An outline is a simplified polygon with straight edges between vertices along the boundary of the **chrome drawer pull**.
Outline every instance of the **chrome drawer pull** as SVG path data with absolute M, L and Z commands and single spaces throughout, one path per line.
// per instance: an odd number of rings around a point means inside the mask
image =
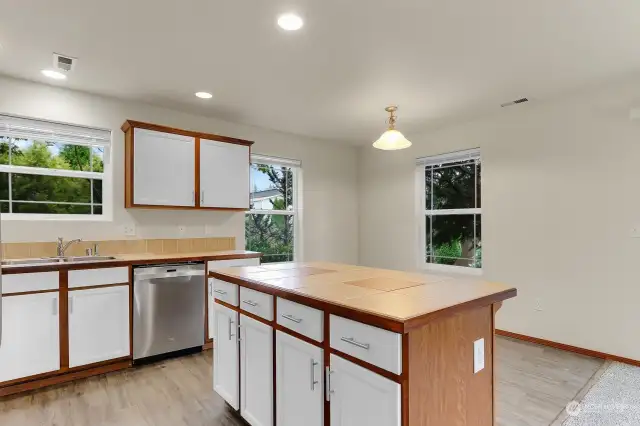
M 331 394 L 335 392 L 331 389 L 331 375 L 333 372 L 328 365 L 325 369 L 325 400 L 329 402 L 331 398 Z
M 319 365 L 318 364 L 314 359 L 311 359 L 310 369 L 311 375 L 311 391 L 314 391 L 315 389 L 315 385 L 319 383 L 319 381 L 316 381 L 315 378 L 315 366 Z
M 259 306 L 257 305 L 259 304 L 250 300 L 243 300 L 242 303 L 244 303 L 253 307 Z
M 282 314 L 281 316 L 284 318 L 296 323 L 301 323 L 302 321 L 302 319 L 294 317 L 294 316 L 287 314 Z
M 356 339 L 352 337 L 346 338 L 348 337 L 342 337 L 340 340 L 345 342 L 356 346 L 362 348 L 366 350 L 370 350 L 370 344 L 365 343 L 361 343 L 355 340 Z
M 229 338 L 230 342 L 235 335 L 235 334 L 232 333 L 232 325 L 236 322 L 229 319 L 228 326 L 228 330 Z
M 218 294 L 225 295 L 227 294 L 227 292 L 219 289 L 215 289 L 214 292 Z

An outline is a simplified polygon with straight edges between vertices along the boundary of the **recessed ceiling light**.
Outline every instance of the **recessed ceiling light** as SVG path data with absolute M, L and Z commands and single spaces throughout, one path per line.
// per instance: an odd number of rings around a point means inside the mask
M 63 80 L 67 78 L 68 77 L 64 74 L 60 72 L 46 69 L 41 71 L 44 76 L 54 79 L 59 80 Z
M 194 95 L 202 99 L 209 99 L 213 97 L 214 96 L 210 93 L 206 92 L 198 92 Z
M 291 13 L 287 13 L 279 16 L 278 21 L 278 25 L 283 29 L 289 31 L 295 31 L 300 29 L 304 25 L 303 21 L 301 17 L 295 14 Z

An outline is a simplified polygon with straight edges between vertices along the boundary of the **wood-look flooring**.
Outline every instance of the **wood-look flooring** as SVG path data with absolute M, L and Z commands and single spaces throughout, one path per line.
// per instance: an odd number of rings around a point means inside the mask
M 212 351 L 96 377 L 0 400 L 0 426 L 246 426 L 230 413 L 222 399 L 212 391 Z M 548 426 L 602 366 L 603 361 L 505 338 L 497 338 L 497 426 Z

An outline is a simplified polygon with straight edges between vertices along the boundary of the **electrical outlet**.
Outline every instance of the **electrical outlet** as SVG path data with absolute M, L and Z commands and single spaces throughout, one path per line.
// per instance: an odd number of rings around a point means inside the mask
M 485 343 L 484 338 L 474 341 L 474 375 L 481 371 L 485 368 Z
M 134 224 L 130 224 L 128 225 L 124 225 L 123 231 L 125 236 L 135 236 L 136 234 L 136 228 Z
M 538 312 L 542 312 L 544 310 L 543 307 L 543 303 L 541 298 L 536 298 L 535 301 L 534 310 Z

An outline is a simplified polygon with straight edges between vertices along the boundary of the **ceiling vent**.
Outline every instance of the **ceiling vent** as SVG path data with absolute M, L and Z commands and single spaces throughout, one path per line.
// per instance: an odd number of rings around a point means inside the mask
M 510 102 L 504 103 L 499 106 L 503 107 L 507 107 L 519 104 L 524 103 L 529 101 L 528 98 L 521 98 Z
M 74 70 L 78 60 L 79 59 L 55 53 L 53 55 L 53 63 L 54 69 L 64 72 L 69 72 Z

